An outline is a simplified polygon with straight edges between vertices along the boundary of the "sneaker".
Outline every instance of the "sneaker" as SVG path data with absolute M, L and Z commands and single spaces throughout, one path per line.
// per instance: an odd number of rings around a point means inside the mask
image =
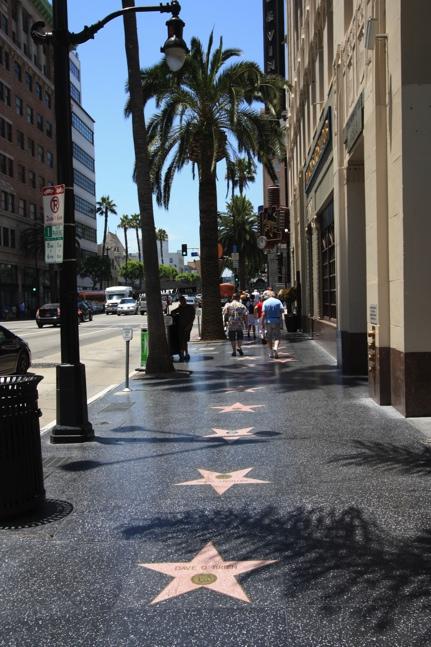
M 278 357 L 278 352 L 276 351 L 274 351 L 274 358 L 278 359 L 279 355 Z
M 236 351 L 233 351 L 232 353 L 232 357 L 236 357 Z
M 244 354 L 241 348 L 238 348 L 238 352 L 240 356 L 243 356 Z
M 190 356 L 191 355 L 187 354 L 185 356 L 185 361 L 188 362 L 190 361 Z

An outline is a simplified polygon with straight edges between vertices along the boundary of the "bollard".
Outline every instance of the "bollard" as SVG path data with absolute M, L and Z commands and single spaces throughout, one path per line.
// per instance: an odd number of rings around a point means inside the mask
M 129 384 L 129 369 L 130 347 L 130 342 L 133 338 L 133 329 L 130 327 L 122 327 L 122 336 L 126 343 L 125 364 L 125 386 L 124 391 L 130 391 Z
M 148 343 L 148 330 L 145 328 L 141 328 L 141 367 L 145 367 L 148 357 L 149 352 Z

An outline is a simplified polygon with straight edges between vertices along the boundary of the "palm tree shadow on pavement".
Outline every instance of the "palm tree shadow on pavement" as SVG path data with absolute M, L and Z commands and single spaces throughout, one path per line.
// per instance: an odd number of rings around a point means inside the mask
M 421 444 L 409 445 L 399 445 L 391 443 L 371 442 L 356 440 L 352 444 L 356 451 L 349 453 L 336 456 L 328 461 L 331 463 L 341 463 L 347 465 L 365 466 L 379 468 L 386 471 L 395 471 L 402 474 L 412 474 L 426 476 L 431 474 L 431 447 L 425 446 Z
M 261 576 L 271 590 L 280 589 L 284 598 L 290 601 L 303 597 L 308 605 L 316 605 L 320 613 L 327 617 L 333 617 L 340 613 L 340 621 L 345 624 L 347 613 L 352 630 L 359 627 L 379 644 L 379 640 L 402 628 L 407 621 L 418 614 L 421 619 L 420 627 L 416 625 L 408 645 L 427 645 L 431 637 L 431 622 L 429 612 L 431 604 L 431 530 L 425 529 L 413 537 L 399 538 L 386 531 L 376 521 L 367 519 L 363 511 L 355 506 L 344 510 L 298 507 L 281 514 L 279 510 L 272 506 L 257 510 L 245 507 L 239 508 L 204 512 L 190 511 L 183 514 L 159 516 L 143 520 L 140 524 L 118 528 L 126 539 L 164 542 L 185 562 L 206 542 L 213 541 L 221 550 L 225 559 L 273 559 L 278 560 L 277 566 Z M 194 543 L 190 546 L 190 537 L 194 537 Z

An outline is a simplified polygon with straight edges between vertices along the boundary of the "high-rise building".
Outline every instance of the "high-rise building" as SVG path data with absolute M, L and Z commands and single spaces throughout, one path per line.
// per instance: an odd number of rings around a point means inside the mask
M 50 4 L 45 0 L 0 0 L 0 317 L 7 318 L 13 313 L 17 303 L 24 301 L 30 312 L 40 303 L 50 298 L 50 285 L 56 285 L 56 272 L 53 267 L 49 268 L 43 263 L 43 219 L 41 187 L 55 182 L 56 175 L 53 71 L 52 50 L 32 41 L 30 30 L 33 23 L 42 20 L 49 27 L 52 23 L 52 12 Z
M 70 51 L 70 84 L 72 111 L 72 134 L 74 181 L 76 235 L 80 248 L 80 260 L 84 262 L 86 255 L 97 255 L 96 193 L 95 176 L 94 131 L 94 120 L 85 110 L 82 105 L 81 72 L 80 60 L 76 51 Z M 89 287 L 91 283 L 90 279 L 78 276 L 79 287 Z
M 406 416 L 431 416 L 431 301 L 427 287 L 431 277 L 430 259 L 431 221 L 428 213 L 431 196 L 429 143 L 431 135 L 431 68 L 428 61 L 431 4 L 422 0 L 287 0 L 288 77 L 291 87 L 288 115 L 288 144 L 289 198 L 293 269 L 301 275 L 303 315 L 302 326 L 332 353 L 345 374 L 368 374 L 370 395 L 380 404 L 392 405 Z

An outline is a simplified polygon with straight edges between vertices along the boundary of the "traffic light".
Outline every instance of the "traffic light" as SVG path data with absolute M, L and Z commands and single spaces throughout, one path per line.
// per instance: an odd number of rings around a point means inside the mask
M 183 257 L 188 255 L 188 253 L 187 244 L 182 244 L 182 249 L 181 247 L 182 255 Z

